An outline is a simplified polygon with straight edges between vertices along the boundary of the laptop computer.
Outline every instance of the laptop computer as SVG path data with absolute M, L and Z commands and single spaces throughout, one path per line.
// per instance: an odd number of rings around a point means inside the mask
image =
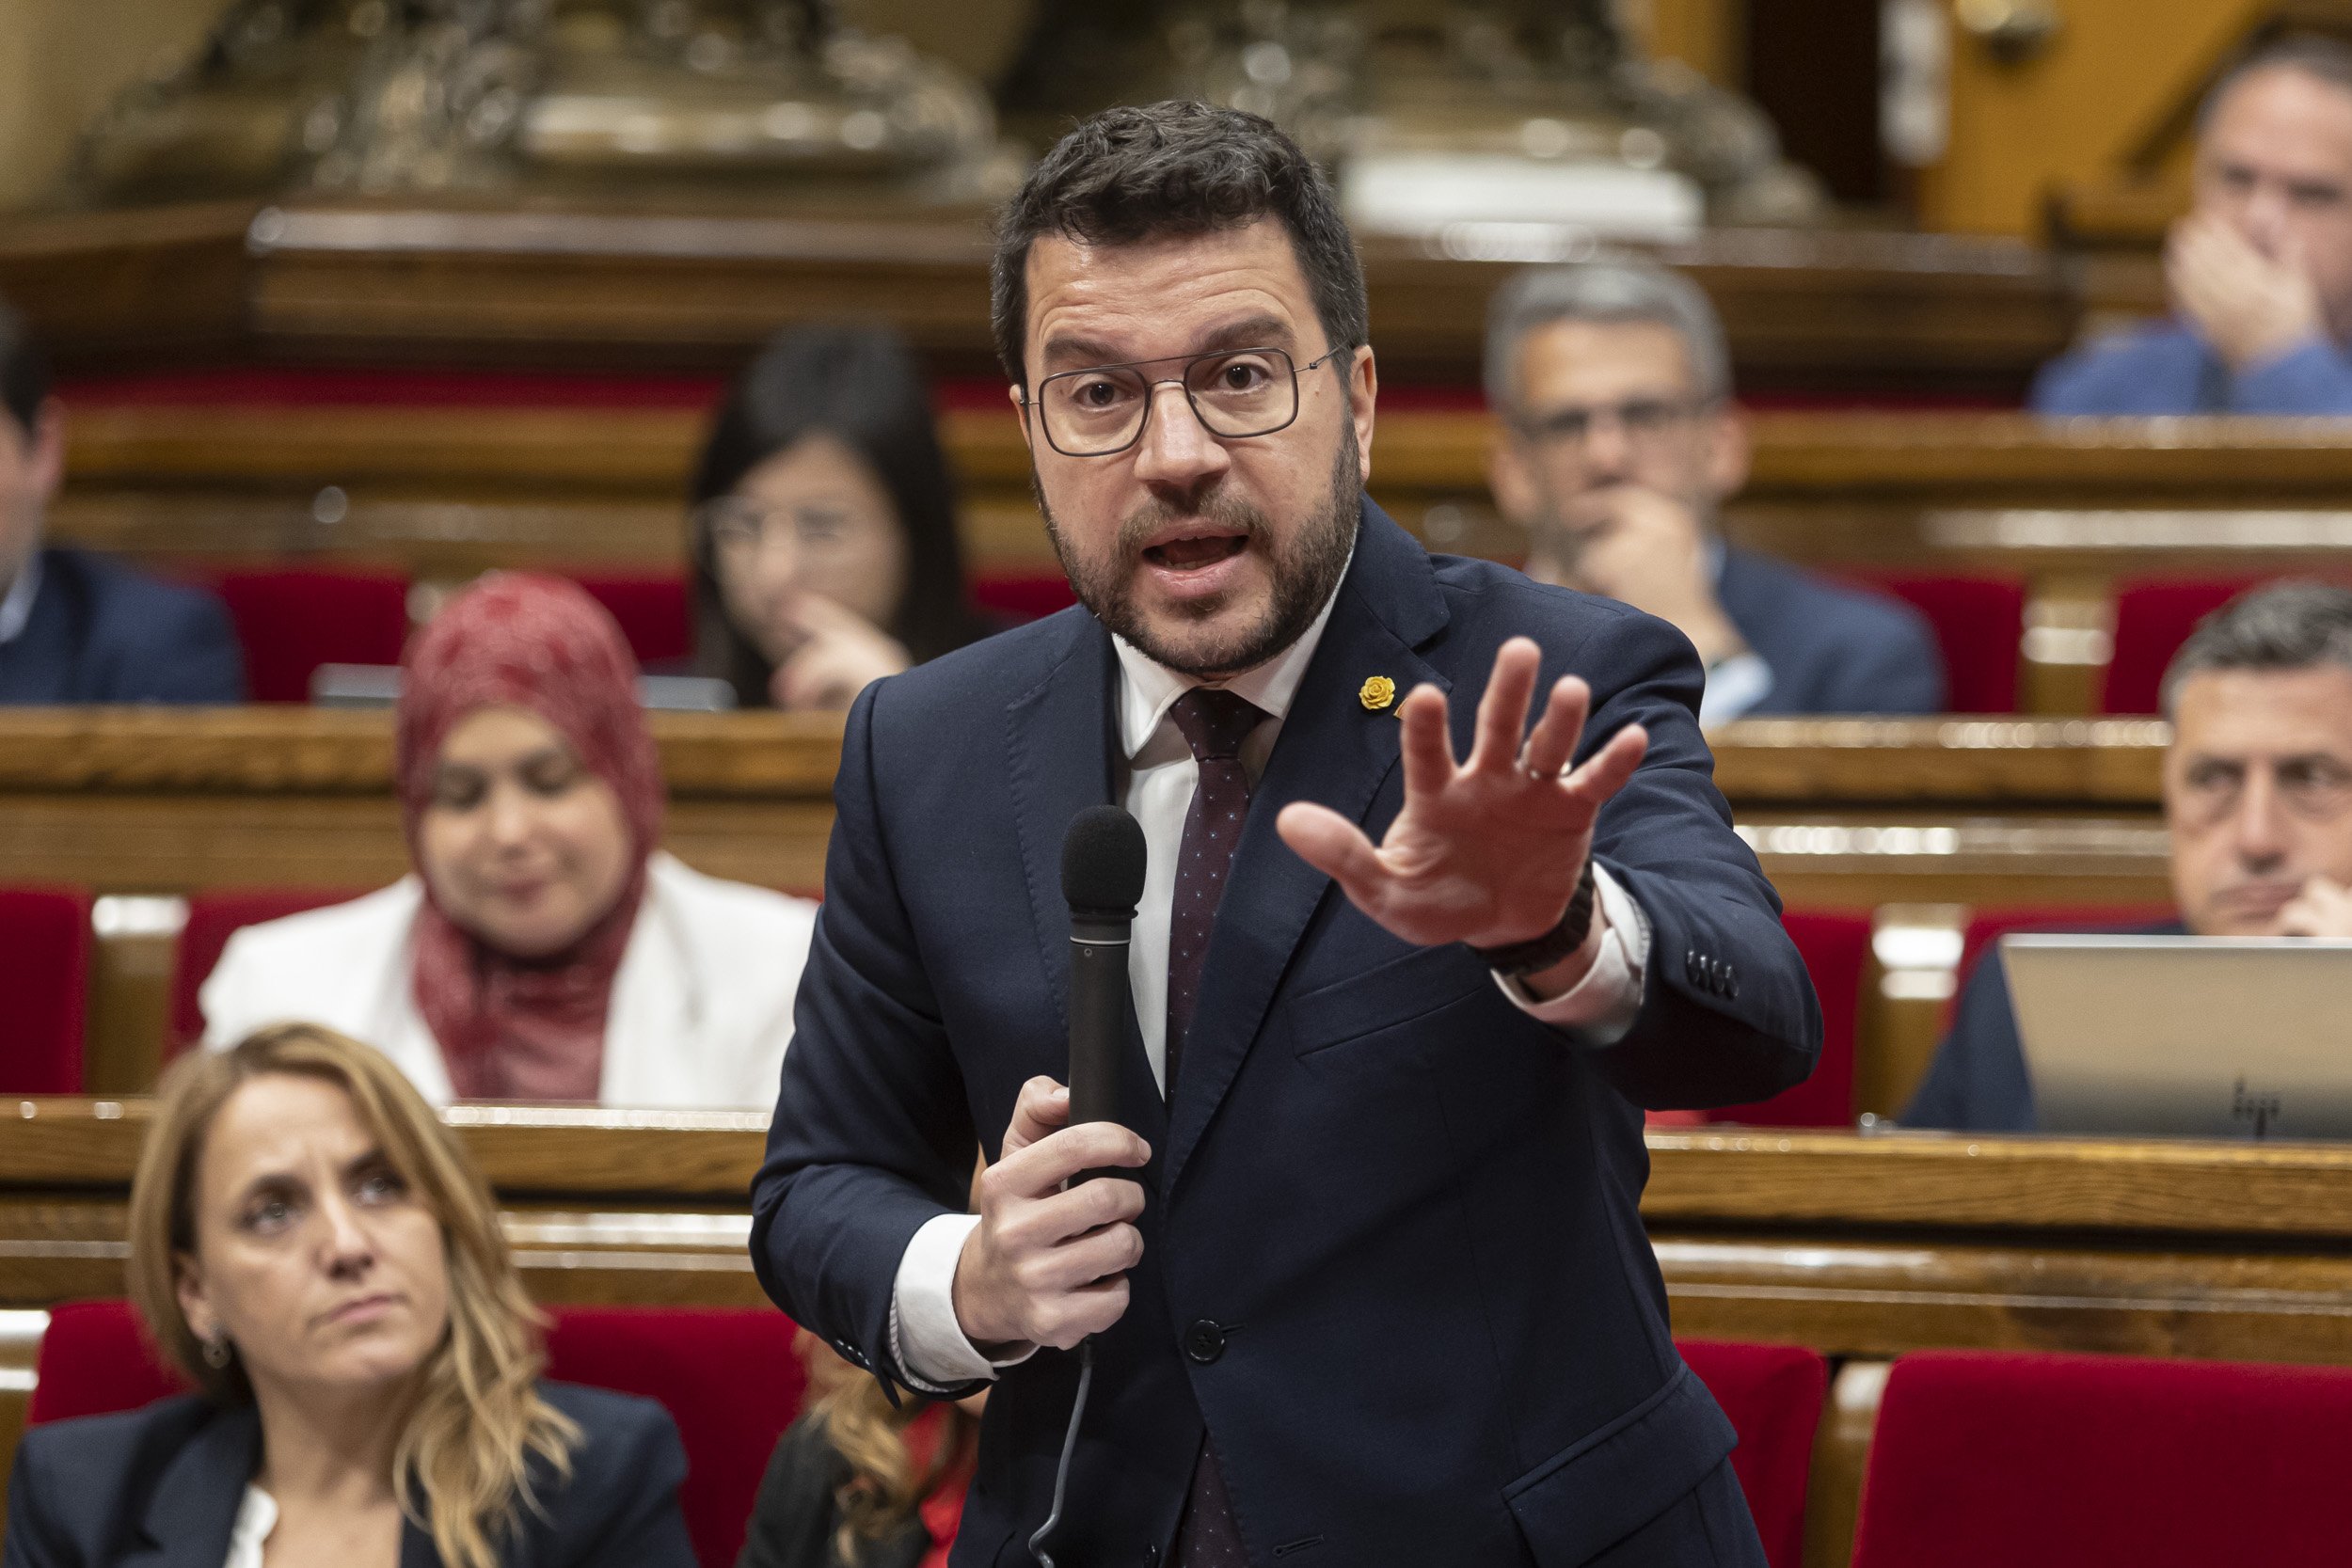
M 2352 1137 L 2352 942 L 2281 938 L 2010 934 L 2000 944 L 2041 1128 L 2053 1132 L 2283 1139 Z

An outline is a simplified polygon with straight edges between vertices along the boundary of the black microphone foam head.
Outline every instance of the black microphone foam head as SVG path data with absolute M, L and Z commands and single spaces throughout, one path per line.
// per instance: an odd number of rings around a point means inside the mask
M 1142 828 L 1129 813 L 1114 804 L 1089 806 L 1074 816 L 1065 836 L 1062 858 L 1062 886 L 1073 914 L 1118 920 L 1131 920 L 1144 886 L 1148 858 Z

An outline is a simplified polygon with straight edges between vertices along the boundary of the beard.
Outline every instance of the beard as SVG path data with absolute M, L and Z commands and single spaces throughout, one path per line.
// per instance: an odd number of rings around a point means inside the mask
M 1199 680 L 1225 677 L 1254 667 L 1275 657 L 1304 634 L 1334 592 L 1350 560 L 1360 514 L 1360 453 L 1351 422 L 1345 422 L 1323 502 L 1284 543 L 1263 511 L 1237 498 L 1213 492 L 1192 514 L 1245 538 L 1245 548 L 1263 550 L 1273 580 L 1264 612 L 1251 623 L 1214 636 L 1183 638 L 1183 627 L 1198 628 L 1232 607 L 1230 596 L 1175 607 L 1176 626 L 1154 626 L 1136 607 L 1132 587 L 1144 542 L 1182 514 L 1155 499 L 1122 518 L 1113 547 L 1102 560 L 1085 557 L 1060 528 L 1032 471 L 1032 488 L 1057 556 L 1079 601 L 1107 627 L 1158 664 Z

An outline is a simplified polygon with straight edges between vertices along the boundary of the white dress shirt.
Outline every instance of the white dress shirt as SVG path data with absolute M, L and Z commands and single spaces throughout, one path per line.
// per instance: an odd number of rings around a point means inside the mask
M 0 645 L 10 643 L 22 635 L 29 620 L 41 578 L 41 554 L 37 543 L 0 600 Z
M 1164 1090 L 1168 957 L 1175 873 L 1187 812 L 1198 782 L 1198 764 L 1168 712 L 1183 694 L 1200 682 L 1158 664 L 1121 638 L 1113 639 L 1121 672 L 1115 722 L 1127 766 L 1124 805 L 1141 826 L 1147 847 L 1147 878 L 1133 928 L 1130 972 L 1137 1020 L 1152 1070 Z M 896 1275 L 891 1323 L 893 1353 L 907 1382 L 927 1390 L 992 1376 L 1035 1353 L 1031 1346 L 992 1361 L 962 1334 L 953 1306 L 953 1279 L 962 1247 L 977 1216 L 948 1213 L 926 1223 L 910 1242 Z M 1507 995 L 1532 1016 L 1597 1044 L 1612 1044 L 1629 1030 L 1640 1007 L 1650 935 L 1647 918 L 1603 867 L 1595 866 L 1596 894 L 1607 924 L 1594 965 L 1575 988 L 1540 1003 L 1515 983 L 1496 977 Z M 1283 653 L 1220 684 L 1268 715 L 1241 745 L 1240 759 L 1253 787 L 1264 768 L 1336 602 L 1336 594 L 1307 631 Z
M 232 1526 L 231 1536 L 224 1568 L 263 1568 L 265 1543 L 278 1522 L 279 1511 L 273 1497 L 257 1486 L 248 1484 Z
M 1708 670 L 1697 719 L 1703 731 L 1741 717 L 1764 700 L 1772 688 L 1773 674 L 1768 663 L 1752 649 L 1744 649 Z M 1725 558 L 1724 547 L 1720 538 L 1709 536 L 1705 544 L 1708 576 L 1719 587 Z

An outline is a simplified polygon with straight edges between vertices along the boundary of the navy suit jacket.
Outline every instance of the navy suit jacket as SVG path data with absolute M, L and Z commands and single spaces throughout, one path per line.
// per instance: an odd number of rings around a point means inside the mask
M 41 551 L 41 575 L 27 624 L 17 638 L 0 646 L 0 704 L 177 703 L 234 705 L 246 700 L 242 656 L 229 616 L 217 598 L 198 589 L 162 582 L 96 555 L 73 549 L 53 548 Z
M 2038 1125 L 2031 1085 L 2003 963 L 1997 947 L 1983 952 L 1963 990 L 1953 1022 L 1900 1124 L 1907 1127 L 1976 1132 L 2033 1132 Z M 2185 926 L 2169 923 L 2131 928 L 2135 934 L 2185 935 Z
M 1772 672 L 1772 689 L 1743 718 L 1825 714 L 1935 714 L 1947 710 L 1944 669 L 1933 633 L 1922 617 L 1904 604 L 1839 585 L 1765 555 L 1725 546 L 1717 588 L 1719 601 L 1743 638 Z
M 1367 502 L 1353 562 L 1256 790 L 1218 914 L 1173 1103 L 1162 1102 L 1132 1023 L 1120 1097 L 1154 1153 L 1129 1310 L 1096 1344 L 1099 1363 L 1055 1556 L 1089 1567 L 1157 1563 L 1171 1540 L 1206 1421 L 1253 1563 L 1361 1568 L 1454 1563 L 1568 1565 L 1636 1538 L 1618 1563 L 1761 1562 L 1725 1459 L 1733 1432 L 1672 1346 L 1663 1287 L 1636 1207 L 1647 1170 L 1640 1107 L 1745 1103 L 1803 1080 L 1819 1052 L 1819 1008 L 1755 858 L 1732 832 L 1693 714 L 1702 674 L 1678 632 L 1625 606 L 1541 586 L 1493 562 L 1432 557 Z M 1116 655 L 1102 625 L 1073 609 L 869 687 L 848 719 L 825 887 L 764 1165 L 754 1185 L 753 1259 L 771 1296 L 859 1365 L 889 1373 L 894 1275 L 917 1227 L 964 1206 L 977 1137 L 993 1156 L 1025 1079 L 1065 1075 L 1069 921 L 1057 869 L 1071 817 L 1114 794 Z M 1654 931 L 1638 1022 L 1616 1045 L 1581 1043 L 1517 1009 L 1467 947 L 1415 947 L 1378 927 L 1276 838 L 1274 816 L 1289 800 L 1319 800 L 1381 835 L 1402 803 L 1397 720 L 1359 702 L 1367 676 L 1449 689 L 1459 752 L 1499 644 L 1524 632 L 1544 645 L 1546 682 L 1573 670 L 1595 688 L 1594 737 L 1645 723 L 1649 758 L 1598 820 L 1595 853 L 1646 911 Z M 991 1397 L 954 1564 L 1011 1564 L 1046 1513 L 1077 1360 L 1050 1351 L 1006 1371 Z
M 159 1402 L 135 1411 L 62 1421 L 32 1429 L 22 1439 L 9 1485 L 4 1568 L 223 1568 L 238 1510 L 261 1455 L 261 1426 L 253 1406 L 222 1407 L 197 1394 Z M 521 1507 L 500 1560 L 508 1568 L 698 1568 L 676 1497 L 686 1460 L 668 1413 L 648 1400 L 548 1381 L 538 1391 L 583 1429 L 568 1482 L 559 1481 L 535 1456 L 531 1473 L 539 1508 Z M 430 1535 L 409 1521 L 403 1528 L 400 1568 L 442 1568 Z

